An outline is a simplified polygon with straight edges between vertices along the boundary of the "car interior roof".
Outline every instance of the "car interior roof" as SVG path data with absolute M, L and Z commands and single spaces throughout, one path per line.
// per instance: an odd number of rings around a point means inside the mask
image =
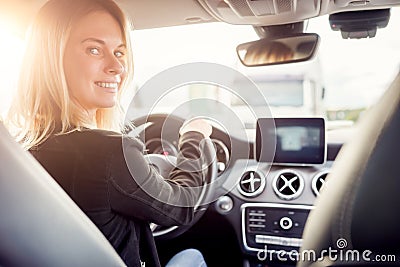
M 146 29 L 162 27 L 222 21 L 234 24 L 245 24 L 258 26 L 262 26 L 284 24 L 302 21 L 314 17 L 329 14 L 347 11 L 377 9 L 389 8 L 396 5 L 400 5 L 400 0 L 373 0 L 365 1 L 365 5 L 358 5 L 353 2 L 359 2 L 361 1 L 343 0 L 332 1 L 328 0 L 291 0 L 283 1 L 289 3 L 292 7 L 291 12 L 276 12 L 267 16 L 261 16 L 251 13 L 246 16 L 231 17 L 241 12 L 238 8 L 248 5 L 248 1 L 244 0 L 221 0 L 217 1 L 205 0 L 150 0 L 146 1 L 134 0 L 115 0 L 125 11 L 132 20 L 134 29 Z M 33 0 L 29 1 L 21 0 L 14 0 L 3 3 L 0 12 L 1 17 L 13 20 L 17 26 L 21 35 L 26 29 L 36 13 L 47 0 Z M 275 0 L 251 1 L 252 2 L 263 2 L 267 5 L 276 5 Z M 225 11 L 220 12 L 219 8 L 224 5 Z M 168 10 L 172 10 L 172 12 L 165 12 Z M 234 3 L 239 2 L 239 5 Z

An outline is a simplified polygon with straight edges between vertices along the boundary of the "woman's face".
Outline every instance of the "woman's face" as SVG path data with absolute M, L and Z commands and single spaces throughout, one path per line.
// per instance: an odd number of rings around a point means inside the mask
M 74 24 L 71 30 L 69 39 L 66 45 L 64 57 L 64 67 L 66 79 L 71 96 L 76 103 L 84 109 L 93 116 L 98 108 L 109 108 L 115 106 L 117 99 L 117 94 L 124 76 L 125 68 L 125 60 L 126 48 L 121 29 L 117 21 L 109 14 L 102 11 L 90 13 L 79 20 Z

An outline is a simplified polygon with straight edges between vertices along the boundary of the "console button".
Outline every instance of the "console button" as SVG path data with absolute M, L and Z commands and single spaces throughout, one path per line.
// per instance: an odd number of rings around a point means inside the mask
M 262 243 L 274 245 L 281 245 L 282 241 L 280 240 L 283 238 L 275 236 L 260 235 L 256 235 L 255 238 L 255 242 L 258 243 Z
M 287 230 L 291 229 L 293 225 L 293 224 L 292 220 L 288 217 L 282 217 L 280 220 L 279 224 L 282 229 Z
M 280 245 L 285 246 L 290 246 L 291 244 L 291 239 L 289 238 L 281 238 L 281 240 Z
M 296 238 L 291 238 L 291 242 L 290 245 L 296 247 L 301 247 L 302 245 L 302 239 Z

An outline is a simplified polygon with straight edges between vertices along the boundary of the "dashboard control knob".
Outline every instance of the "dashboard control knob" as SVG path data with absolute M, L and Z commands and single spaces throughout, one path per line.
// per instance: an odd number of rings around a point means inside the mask
M 293 225 L 293 224 L 292 220 L 288 217 L 282 217 L 280 220 L 279 224 L 282 229 L 287 230 L 291 229 Z
M 233 200 L 228 196 L 221 196 L 216 202 L 216 210 L 221 213 L 226 213 L 233 209 Z

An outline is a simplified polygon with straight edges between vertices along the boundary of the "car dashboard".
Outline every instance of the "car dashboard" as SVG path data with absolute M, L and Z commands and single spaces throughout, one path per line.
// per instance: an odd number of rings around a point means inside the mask
M 255 142 L 235 138 L 219 128 L 214 127 L 211 137 L 216 149 L 217 155 L 218 176 L 215 182 L 216 191 L 214 201 L 209 205 L 206 216 L 196 224 L 206 224 L 206 226 L 195 226 L 191 228 L 201 227 L 197 230 L 195 240 L 205 239 L 209 246 L 211 239 L 220 244 L 219 252 L 213 251 L 208 253 L 214 254 L 211 260 L 215 265 L 222 264 L 218 259 L 220 254 L 224 254 L 235 249 L 240 252 L 240 256 L 235 255 L 236 260 L 233 266 L 243 266 L 242 261 L 249 266 L 265 266 L 261 264 L 281 261 L 283 257 L 286 262 L 295 264 L 296 255 L 302 244 L 302 234 L 308 215 L 312 209 L 315 201 L 325 185 L 325 180 L 342 145 L 341 143 L 327 143 L 326 159 L 323 164 L 314 165 L 306 164 L 274 164 L 257 161 L 255 157 Z M 140 131 L 139 138 L 145 143 L 148 154 L 176 155 L 178 148 L 179 129 L 185 119 L 159 114 L 137 120 L 133 124 L 138 125 L 148 124 L 145 128 Z M 228 228 L 232 231 L 228 235 L 234 234 L 235 245 L 226 245 L 226 237 L 217 237 Z M 188 232 L 177 238 L 182 245 L 189 239 L 193 240 Z M 159 246 L 170 246 L 174 242 L 169 240 L 161 240 Z M 223 227 L 214 234 L 212 228 L 219 229 L 222 223 Z M 196 246 L 195 242 L 189 242 L 189 245 Z M 222 262 L 226 264 L 226 258 Z

